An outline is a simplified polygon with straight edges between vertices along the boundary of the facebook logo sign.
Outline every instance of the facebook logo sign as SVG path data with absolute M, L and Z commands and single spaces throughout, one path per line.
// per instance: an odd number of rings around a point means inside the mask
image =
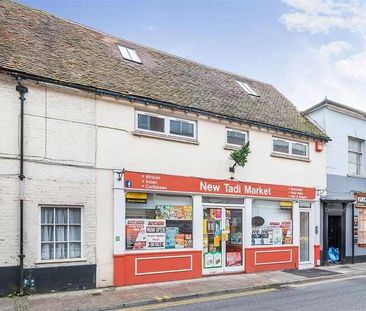
M 132 184 L 133 183 L 129 180 L 126 180 L 125 183 L 125 187 L 127 188 L 131 188 Z

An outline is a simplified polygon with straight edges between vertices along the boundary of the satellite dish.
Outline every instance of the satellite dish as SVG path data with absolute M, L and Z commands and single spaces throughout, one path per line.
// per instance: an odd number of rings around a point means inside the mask
M 264 218 L 260 216 L 256 216 L 252 218 L 252 226 L 254 227 L 258 227 L 262 226 L 265 222 Z

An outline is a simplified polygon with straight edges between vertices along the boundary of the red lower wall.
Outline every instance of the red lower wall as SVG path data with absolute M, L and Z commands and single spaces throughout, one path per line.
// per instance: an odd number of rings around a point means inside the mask
M 246 273 L 273 270 L 298 269 L 298 246 L 280 246 L 278 247 L 259 247 L 247 248 L 245 251 L 245 263 L 246 269 L 245 268 Z
M 314 245 L 314 266 L 316 267 L 320 265 L 320 245 Z
M 119 286 L 159 282 L 197 278 L 202 276 L 202 251 L 182 251 L 180 252 L 174 251 L 173 252 L 147 253 L 114 255 L 114 286 Z

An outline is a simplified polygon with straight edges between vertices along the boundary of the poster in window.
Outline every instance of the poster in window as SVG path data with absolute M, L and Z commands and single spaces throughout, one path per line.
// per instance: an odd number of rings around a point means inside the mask
M 204 256 L 204 264 L 205 268 L 212 268 L 214 265 L 214 257 L 213 253 L 205 253 Z
M 217 252 L 215 253 L 214 254 L 214 267 L 221 267 L 222 265 L 222 254 L 221 252 Z
M 166 230 L 166 248 L 175 248 L 176 242 L 176 235 L 178 234 L 179 230 L 179 228 L 177 227 L 167 227 Z
M 230 267 L 231 266 L 241 266 L 242 264 L 242 257 L 241 252 L 228 252 L 226 256 L 226 265 Z
M 157 220 L 158 219 L 175 220 L 192 220 L 193 211 L 192 210 L 192 206 L 190 205 L 156 205 L 155 207 L 156 215 Z
M 146 222 L 146 248 L 149 249 L 158 249 L 165 248 L 166 232 L 165 234 L 166 224 L 165 219 L 159 219 L 153 220 L 147 219 Z
M 270 220 L 269 225 L 271 229 L 273 244 L 274 245 L 282 245 L 282 239 L 283 239 L 281 226 L 281 222 L 279 221 L 271 221 Z
M 126 222 L 126 248 L 129 249 L 142 249 L 146 248 L 146 242 L 145 219 L 127 219 Z
M 286 220 L 281 222 L 282 236 L 282 243 L 285 244 L 292 244 L 292 221 L 290 220 Z

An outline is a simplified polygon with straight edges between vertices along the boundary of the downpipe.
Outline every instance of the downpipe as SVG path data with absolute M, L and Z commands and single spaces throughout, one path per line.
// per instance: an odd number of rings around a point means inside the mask
M 20 193 L 19 210 L 20 222 L 19 226 L 20 230 L 19 235 L 20 233 L 19 258 L 19 295 L 24 295 L 24 241 L 24 190 L 23 192 L 24 187 L 23 182 L 25 178 L 24 173 L 24 111 L 25 95 L 28 91 L 28 88 L 22 85 L 20 78 L 17 78 L 18 83 L 15 90 L 19 93 L 20 105 L 20 163 L 19 176 L 18 176 L 20 183 Z

